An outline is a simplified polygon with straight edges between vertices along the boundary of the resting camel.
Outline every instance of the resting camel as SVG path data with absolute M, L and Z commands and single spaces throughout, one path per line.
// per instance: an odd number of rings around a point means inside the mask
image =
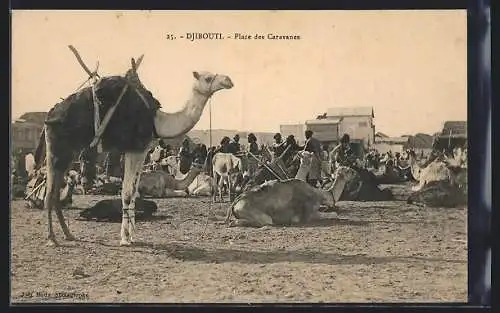
M 198 167 L 192 167 L 183 179 L 177 179 L 171 174 L 161 170 L 142 173 L 139 184 L 138 191 L 141 197 L 148 196 L 155 198 L 180 197 L 186 197 L 188 194 L 187 190 L 190 185 L 202 171 L 202 169 Z
M 330 189 L 326 190 L 315 188 L 306 183 L 306 178 L 311 168 L 314 155 L 310 152 L 304 151 L 297 152 L 297 158 L 300 159 L 300 165 L 295 178 L 282 180 L 270 180 L 246 191 L 238 197 L 228 209 L 225 222 L 229 222 L 231 216 L 236 217 L 236 221 L 230 224 L 233 226 L 252 226 L 259 227 L 269 225 L 288 225 L 306 223 L 311 220 L 319 217 L 318 212 L 321 206 L 331 209 L 334 208 L 335 201 L 340 195 L 335 188 L 340 183 L 341 176 L 337 181 Z
M 210 176 L 205 172 L 201 172 L 188 187 L 188 194 L 194 196 L 213 196 L 218 190 L 217 184 L 214 178 Z
M 320 206 L 326 206 L 333 209 L 335 202 L 334 196 L 335 184 L 328 190 L 316 188 L 301 180 L 297 179 L 282 180 L 284 181 L 275 180 L 266 182 L 243 193 L 237 197 L 229 208 L 226 217 L 226 223 L 230 220 L 231 216 L 235 217 L 236 221 L 231 222 L 230 226 L 243 226 L 258 227 L 276 225 L 290 225 L 306 223 L 318 217 Z
M 350 167 L 340 166 L 336 168 L 334 176 L 335 177 L 334 182 L 325 184 L 325 188 L 332 184 L 338 184 L 338 190 L 340 190 L 339 200 L 344 201 L 388 201 L 394 199 L 392 192 L 388 189 L 380 189 L 378 186 L 378 181 L 376 176 L 368 170 L 362 169 L 357 170 Z M 335 183 L 338 177 L 339 181 Z
M 99 115 L 104 116 L 118 102 L 116 109 L 101 137 L 102 148 L 105 152 L 113 148 L 125 154 L 124 167 L 124 176 L 122 186 L 122 221 L 120 234 L 121 238 L 120 245 L 131 245 L 135 239 L 135 205 L 138 186 L 147 152 L 154 137 L 170 139 L 183 135 L 193 128 L 200 118 L 207 101 L 216 91 L 233 88 L 233 84 L 229 76 L 204 72 L 193 72 L 194 84 L 191 88 L 191 96 L 182 110 L 175 113 L 167 113 L 159 110 L 160 104 L 142 84 L 137 74 L 137 67 L 140 63 L 132 59 L 132 69 L 124 76 L 103 77 L 96 84 L 94 93 L 92 87 L 83 88 L 54 106 L 48 113 L 43 132 L 43 137 L 37 150 L 37 164 L 41 165 L 44 159 L 39 151 L 46 151 L 47 169 L 47 192 L 44 205 L 47 210 L 48 234 L 48 245 L 57 245 L 52 225 L 52 210 L 55 210 L 66 240 L 75 240 L 64 220 L 59 199 L 59 191 L 62 186 L 64 174 L 73 158 L 73 154 L 89 147 L 96 133 L 94 129 L 94 95 L 101 102 Z
M 449 158 L 441 154 L 424 168 L 420 168 L 416 163 L 414 154 L 410 154 L 410 161 L 412 165 L 412 173 L 414 177 L 418 182 L 418 185 L 412 187 L 412 194 L 407 198 L 408 203 L 422 203 L 431 207 L 456 207 L 467 203 L 467 169 L 463 163 L 463 159 L 459 158 Z
M 79 213 L 80 219 L 87 220 L 105 221 L 114 222 L 120 222 L 122 215 L 122 206 L 121 199 L 107 199 L 99 201 L 93 206 L 83 210 Z M 158 207 L 154 201 L 138 198 L 136 200 L 136 219 L 152 217 L 153 213 L 157 212 Z

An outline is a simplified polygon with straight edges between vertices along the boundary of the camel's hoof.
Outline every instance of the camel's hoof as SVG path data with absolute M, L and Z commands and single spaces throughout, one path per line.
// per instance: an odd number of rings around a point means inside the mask
M 122 240 L 120 242 L 120 246 L 130 246 L 131 244 L 131 242 L 130 241 Z
M 46 244 L 47 247 L 57 247 L 58 245 L 58 244 L 54 238 L 49 238 Z
M 270 230 L 272 228 L 268 225 L 264 225 L 266 226 L 263 226 L 259 228 L 258 229 L 262 231 Z
M 236 221 L 234 220 L 232 221 L 230 221 L 227 226 L 230 227 L 235 227 L 239 226 L 239 224 L 237 220 Z
M 71 234 L 67 234 L 66 236 L 65 234 L 65 240 L 68 241 L 76 241 L 76 237 Z
M 336 213 L 338 212 L 338 208 L 334 206 L 334 207 L 325 206 L 321 206 L 319 209 L 319 212 L 329 213 L 330 212 L 336 212 Z

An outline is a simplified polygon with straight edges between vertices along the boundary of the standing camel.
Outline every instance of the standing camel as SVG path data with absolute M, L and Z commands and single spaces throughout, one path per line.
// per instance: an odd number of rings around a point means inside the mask
M 124 76 L 102 77 L 95 87 L 95 94 L 100 103 L 100 116 L 104 116 L 117 101 L 122 91 L 123 97 L 102 135 L 102 147 L 105 152 L 113 148 L 125 154 L 124 175 L 122 186 L 122 217 L 120 245 L 130 245 L 134 242 L 135 230 L 135 206 L 137 195 L 138 184 L 149 145 L 154 137 L 165 138 L 173 138 L 183 135 L 193 128 L 200 118 L 208 99 L 217 91 L 232 88 L 233 84 L 229 76 L 204 72 L 192 72 L 195 79 L 191 96 L 182 110 L 174 113 L 161 112 L 159 103 L 141 83 L 137 74 L 135 60 L 132 58 L 132 69 Z M 54 106 L 48 113 L 38 151 L 45 151 L 47 167 L 46 194 L 44 206 L 47 211 L 48 231 L 48 246 L 57 245 L 52 225 L 52 210 L 54 208 L 66 240 L 75 240 L 64 220 L 59 199 L 59 191 L 62 185 L 64 174 L 67 170 L 74 154 L 83 149 L 87 149 L 94 138 L 94 104 L 92 87 L 87 87 L 72 95 Z M 38 155 L 37 164 L 42 164 L 44 158 Z

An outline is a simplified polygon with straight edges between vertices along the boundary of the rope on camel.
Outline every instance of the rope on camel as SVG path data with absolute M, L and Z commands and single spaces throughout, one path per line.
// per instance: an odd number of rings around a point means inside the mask
M 212 97 L 210 96 L 208 100 L 209 104 L 209 149 L 213 148 L 212 147 Z M 212 212 L 212 210 L 214 202 L 214 195 L 210 196 L 209 208 L 204 225 L 203 231 L 202 232 L 201 237 L 205 237 L 206 231 L 208 224 L 209 217 Z M 212 169 L 212 174 L 212 183 L 214 184 L 212 189 L 212 193 L 216 193 L 215 184 L 216 183 L 215 176 L 215 172 L 213 169 L 213 162 L 212 162 L 214 154 L 212 153 L 210 156 L 210 164 L 207 163 L 207 167 Z M 209 92 L 211 89 L 212 85 L 215 80 L 217 76 L 217 74 L 215 74 L 215 75 L 209 86 Z M 207 152 L 207 157 L 208 155 L 208 150 Z

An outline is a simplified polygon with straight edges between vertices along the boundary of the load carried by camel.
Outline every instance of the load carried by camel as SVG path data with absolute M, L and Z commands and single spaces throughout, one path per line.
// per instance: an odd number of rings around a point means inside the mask
M 26 207 L 33 208 L 42 210 L 44 205 L 44 199 L 46 195 L 46 168 L 44 167 L 34 172 L 26 187 L 25 192 Z M 80 176 L 75 170 L 71 170 L 64 176 L 64 187 L 60 191 L 60 202 L 62 207 L 69 207 L 72 203 L 72 196 L 76 187 L 80 181 Z
M 94 205 L 81 211 L 79 214 L 79 219 L 81 220 L 105 222 L 120 222 L 122 217 L 122 204 L 121 199 L 106 199 L 99 201 Z M 136 220 L 144 220 L 152 217 L 155 212 L 157 212 L 158 208 L 155 202 L 150 200 L 137 198 L 136 203 Z
M 59 223 L 67 240 L 75 240 L 64 219 L 58 194 L 62 186 L 63 178 L 75 153 L 88 149 L 89 169 L 93 167 L 99 146 L 105 151 L 113 149 L 125 154 L 124 161 L 124 174 L 122 186 L 122 206 L 121 245 L 130 245 L 135 239 L 135 202 L 138 186 L 149 145 L 154 138 L 173 138 L 186 134 L 199 120 L 209 98 L 217 91 L 232 88 L 233 84 L 229 76 L 204 72 L 193 72 L 194 84 L 191 89 L 192 95 L 182 110 L 175 113 L 167 113 L 160 111 L 160 104 L 140 81 L 137 71 L 142 59 L 142 55 L 137 61 L 131 60 L 132 68 L 123 76 L 100 77 L 96 72 L 90 71 L 74 48 L 70 48 L 93 82 L 90 87 L 83 88 L 56 104 L 48 113 L 35 159 L 38 167 L 43 166 L 45 154 L 47 170 L 45 205 L 48 211 L 48 245 L 57 245 L 52 225 L 52 209 L 56 210 Z
M 371 172 L 362 168 L 355 169 L 347 166 L 340 166 L 336 168 L 334 175 L 334 180 L 341 177 L 342 191 L 339 200 L 342 201 L 389 201 L 394 199 L 394 196 L 389 188 L 381 189 L 379 186 L 379 179 Z M 328 188 L 334 182 L 328 182 L 324 184 L 324 188 Z

